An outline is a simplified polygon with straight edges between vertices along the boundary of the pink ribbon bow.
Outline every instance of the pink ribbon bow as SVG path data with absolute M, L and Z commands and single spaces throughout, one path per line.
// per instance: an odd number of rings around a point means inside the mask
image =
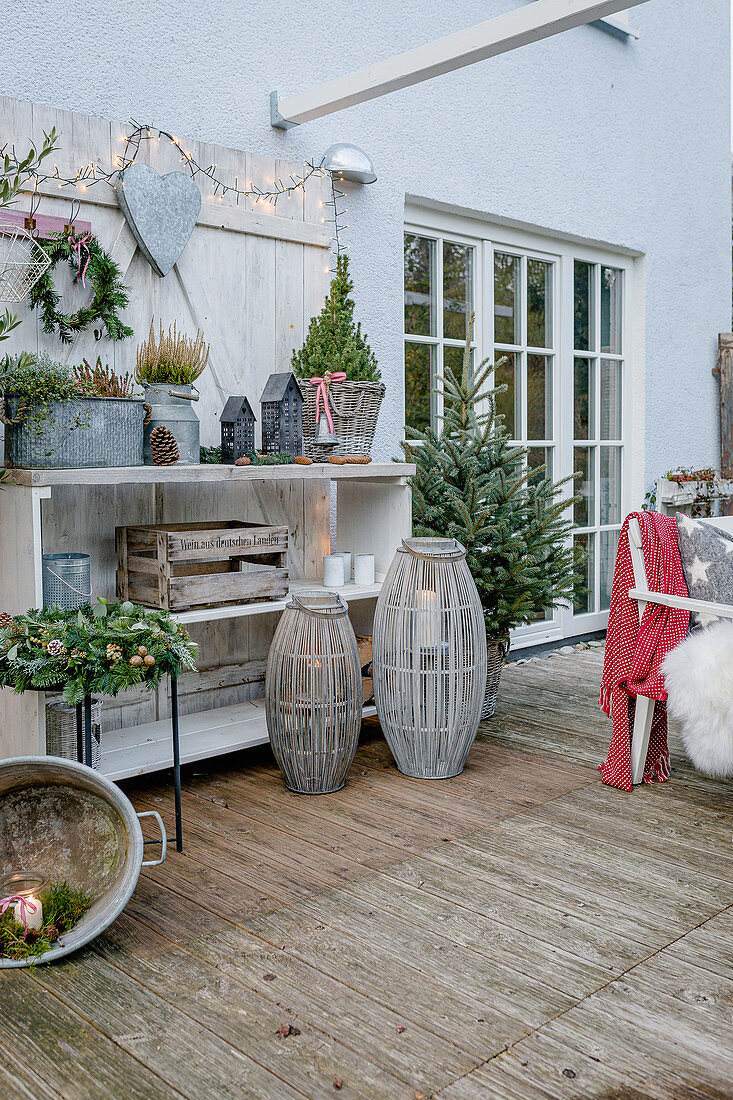
M 0 899 L 0 915 L 3 915 L 10 906 L 15 903 L 19 903 L 21 918 L 24 929 L 24 934 L 27 934 L 27 926 L 26 911 L 33 913 L 37 911 L 38 906 L 33 902 L 20 895 L 15 896 L 10 896 Z
M 316 394 L 316 401 L 315 420 L 317 425 L 319 421 L 321 413 L 320 407 L 322 402 L 323 408 L 323 412 L 326 418 L 330 434 L 334 432 L 334 424 L 329 405 L 328 396 L 328 387 L 331 382 L 336 382 L 345 381 L 347 377 L 346 372 L 342 371 L 326 372 L 325 377 L 310 377 L 310 384 L 318 387 Z
M 76 253 L 78 265 L 78 277 L 81 281 L 82 285 L 86 290 L 85 278 L 85 274 L 89 264 L 91 256 L 91 252 L 89 246 L 89 242 L 93 236 L 89 232 L 82 236 L 72 238 L 71 244 L 72 250 Z M 82 247 L 86 253 L 86 258 L 82 259 Z

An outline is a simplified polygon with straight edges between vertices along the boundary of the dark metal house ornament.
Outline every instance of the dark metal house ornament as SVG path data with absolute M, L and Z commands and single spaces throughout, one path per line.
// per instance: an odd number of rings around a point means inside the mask
M 131 164 L 121 174 L 116 188 L 119 204 L 141 250 L 155 272 L 162 278 L 169 273 L 182 253 L 194 229 L 201 207 L 201 192 L 191 176 L 181 172 L 173 172 L 161 177 L 149 164 Z
M 271 375 L 261 396 L 262 450 L 265 454 L 289 453 L 293 458 L 303 454 L 302 406 L 303 399 L 296 379 L 292 371 Z
M 227 401 L 220 417 L 221 429 L 221 463 L 233 463 L 238 458 L 252 454 L 255 449 L 255 424 L 256 418 L 247 398 L 243 396 L 231 396 Z

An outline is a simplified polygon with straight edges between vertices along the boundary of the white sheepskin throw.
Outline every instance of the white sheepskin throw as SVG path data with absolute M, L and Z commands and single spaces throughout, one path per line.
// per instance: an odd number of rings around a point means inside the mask
M 696 769 L 712 777 L 721 778 L 733 776 L 733 621 L 721 620 L 701 631 L 691 634 L 667 656 L 662 667 L 668 697 L 667 704 L 668 713 L 680 724 L 682 738 L 687 755 Z

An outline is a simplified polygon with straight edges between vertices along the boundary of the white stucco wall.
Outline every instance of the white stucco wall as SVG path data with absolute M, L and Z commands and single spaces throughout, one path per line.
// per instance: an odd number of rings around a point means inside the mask
M 405 194 L 413 194 L 639 250 L 646 254 L 646 484 L 672 465 L 718 462 L 717 397 L 713 376 L 717 332 L 730 327 L 729 0 L 690 5 L 674 0 L 651 0 L 631 13 L 641 40 L 621 40 L 591 25 L 282 134 L 269 126 L 268 92 L 292 93 L 507 10 L 520 0 L 408 0 L 339 6 L 328 0 L 289 5 L 204 4 L 201 0 L 66 0 L 20 1 L 4 28 L 0 57 L 0 93 L 121 120 L 131 115 L 184 135 L 289 158 L 317 156 L 332 140 L 352 140 L 370 152 L 379 174 L 378 183 L 351 194 L 348 235 L 361 317 L 389 385 L 378 441 L 382 456 L 396 455 L 401 426 L 402 221 Z

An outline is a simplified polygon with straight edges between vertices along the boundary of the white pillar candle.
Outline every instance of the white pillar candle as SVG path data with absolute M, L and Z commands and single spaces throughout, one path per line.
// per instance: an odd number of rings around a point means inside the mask
M 25 897 L 25 920 L 27 929 L 32 929 L 37 930 L 42 928 L 43 924 L 43 909 L 41 900 L 37 895 L 30 894 Z M 23 925 L 22 912 L 22 906 L 20 900 L 13 905 L 16 922 Z M 35 905 L 35 911 L 32 910 Z
M 352 566 L 352 556 L 351 552 L 340 551 L 336 551 L 333 556 L 338 556 L 343 559 L 344 567 L 344 582 L 348 584 L 351 580 Z
M 345 582 L 343 557 L 335 554 L 331 555 L 327 555 L 323 557 L 323 583 L 326 588 L 333 588 L 342 587 Z
M 375 576 L 375 557 L 371 554 L 357 554 L 354 558 L 354 580 L 355 584 L 368 586 L 374 584 Z
M 429 589 L 417 591 L 417 605 L 418 611 L 416 616 L 417 632 L 417 642 L 423 648 L 437 649 L 440 643 L 440 614 L 438 608 L 437 592 Z

